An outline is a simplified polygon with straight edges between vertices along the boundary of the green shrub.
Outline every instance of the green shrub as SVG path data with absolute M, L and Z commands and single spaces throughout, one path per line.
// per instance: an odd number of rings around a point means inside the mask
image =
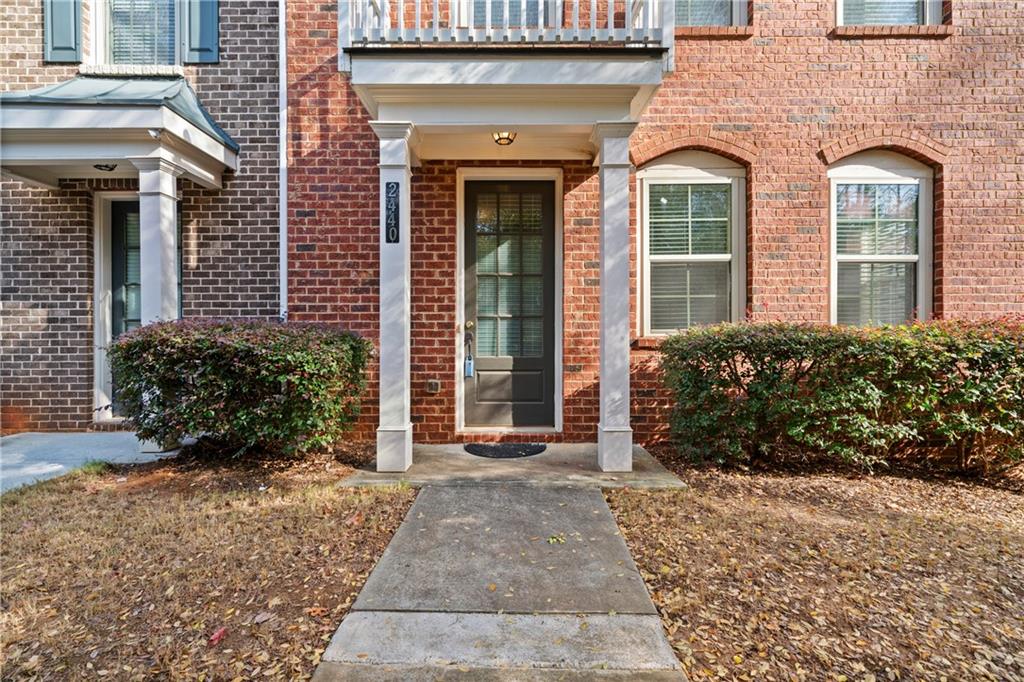
M 1024 326 L 1017 320 L 977 322 L 947 321 L 890 327 L 862 328 L 774 323 L 744 323 L 697 328 L 667 339 L 661 346 L 666 385 L 674 393 L 673 432 L 680 446 L 698 456 L 723 461 L 748 462 L 777 457 L 819 455 L 839 458 L 869 468 L 898 459 L 928 458 L 938 465 L 966 470 L 1014 461 L 1024 456 Z
M 292 452 L 331 444 L 357 417 L 371 345 L 353 334 L 323 326 L 242 321 L 185 320 L 150 324 L 118 337 L 109 350 L 118 406 L 141 438 L 167 443 L 189 436 L 208 436 L 240 452 L 253 447 Z

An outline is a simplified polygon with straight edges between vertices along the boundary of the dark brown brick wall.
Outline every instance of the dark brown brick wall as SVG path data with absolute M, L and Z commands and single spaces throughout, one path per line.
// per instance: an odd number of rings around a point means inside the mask
M 1024 311 L 1024 115 L 1019 103 L 1024 95 L 1024 12 L 1019 2 L 956 0 L 949 5 L 949 35 L 839 37 L 834 34 L 834 0 L 802 2 L 752 2 L 750 30 L 677 36 L 676 71 L 668 75 L 634 136 L 633 157 L 638 165 L 679 149 L 703 149 L 736 159 L 748 167 L 748 305 L 754 318 L 828 321 L 829 227 L 827 160 L 868 148 L 889 148 L 929 162 L 936 170 L 935 311 L 945 317 L 982 317 Z M 337 29 L 334 5 L 316 0 L 289 0 L 290 181 L 290 308 L 297 317 L 342 323 L 375 338 L 377 316 L 377 143 L 360 103 L 335 65 Z M 413 407 L 417 442 L 454 439 L 455 173 L 458 162 L 424 163 L 413 178 Z M 598 197 L 595 171 L 586 165 L 553 163 L 565 172 L 565 440 L 594 440 L 597 415 L 597 270 Z M 656 354 L 640 340 L 633 361 L 633 425 L 641 442 L 663 435 L 667 402 L 659 386 Z M 377 420 L 374 387 L 360 428 L 369 436 Z M 425 378 L 441 378 L 442 393 L 430 396 L 423 391 Z
M 278 313 L 278 251 L 277 0 L 220 0 L 220 63 L 186 67 L 186 75 L 213 118 L 241 144 L 238 173 L 224 175 L 224 189 L 212 192 L 181 181 L 184 256 L 183 305 L 185 315 L 276 317 Z M 31 190 L 19 182 L 0 182 L 0 230 L 3 338 L 0 342 L 0 416 L 4 428 L 78 429 L 91 427 L 93 403 L 92 330 L 93 235 L 91 190 L 98 183 L 66 182 L 59 191 Z M 72 78 L 78 66 L 42 63 L 42 3 L 38 0 L 11 0 L 0 4 L 0 32 L 5 46 L 0 58 L 0 80 L 4 89 L 21 90 Z M 82 32 L 88 44 L 87 25 Z

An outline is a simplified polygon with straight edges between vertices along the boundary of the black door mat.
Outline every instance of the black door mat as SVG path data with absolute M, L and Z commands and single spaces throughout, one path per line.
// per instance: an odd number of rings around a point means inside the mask
M 493 444 L 469 443 L 464 446 L 465 451 L 473 455 L 482 457 L 503 459 L 510 458 L 522 458 L 540 454 L 546 450 L 546 445 L 542 444 L 520 443 L 505 443 Z

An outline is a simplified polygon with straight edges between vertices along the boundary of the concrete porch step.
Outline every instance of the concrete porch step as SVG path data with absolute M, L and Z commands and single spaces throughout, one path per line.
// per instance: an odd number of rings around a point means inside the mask
M 566 680 L 685 680 L 677 660 L 662 633 L 660 619 L 653 615 L 623 614 L 523 614 L 355 611 L 345 619 L 329 646 L 316 675 L 315 680 Z

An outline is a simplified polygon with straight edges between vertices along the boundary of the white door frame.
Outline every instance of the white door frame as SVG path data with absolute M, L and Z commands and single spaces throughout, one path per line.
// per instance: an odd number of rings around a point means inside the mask
M 456 433 L 560 433 L 563 429 L 563 189 L 563 173 L 561 168 L 471 167 L 461 167 L 457 169 L 457 187 L 456 191 L 457 217 L 456 249 L 457 255 L 456 294 L 455 381 L 456 411 Z M 465 255 L 464 251 L 465 219 L 465 182 L 478 180 L 497 181 L 554 181 L 554 228 L 555 260 L 554 294 L 555 298 L 554 315 L 555 334 L 554 381 L 555 402 L 554 427 L 466 427 L 464 419 L 464 303 Z
M 113 416 L 110 406 L 112 399 L 112 380 L 107 351 L 112 339 L 111 304 L 112 300 L 111 261 L 111 203 L 118 201 L 139 201 L 138 193 L 133 191 L 98 191 L 93 193 L 93 258 L 94 280 L 93 303 L 93 327 L 94 423 L 121 423 L 123 418 Z

